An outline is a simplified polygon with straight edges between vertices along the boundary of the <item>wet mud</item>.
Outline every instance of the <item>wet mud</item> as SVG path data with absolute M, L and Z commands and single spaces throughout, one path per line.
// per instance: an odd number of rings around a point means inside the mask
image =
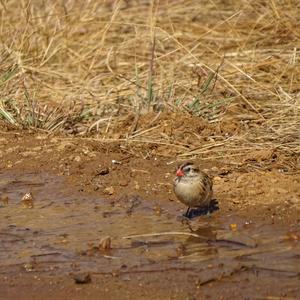
M 190 291 L 183 287 L 184 294 L 199 295 L 204 287 L 209 286 L 247 276 L 254 276 L 258 282 L 257 287 L 261 287 L 261 282 L 272 287 L 271 292 L 276 278 L 277 282 L 288 281 L 283 290 L 299 296 L 300 270 L 300 260 L 299 223 L 280 224 L 255 218 L 240 216 L 238 212 L 220 211 L 188 221 L 180 217 L 183 212 L 182 207 L 171 201 L 146 200 L 137 195 L 105 199 L 92 194 L 78 192 L 61 176 L 45 173 L 16 173 L 12 171 L 0 172 L 0 188 L 3 201 L 0 210 L 1 229 L 0 234 L 1 249 L 0 254 L 1 265 L 0 270 L 2 278 L 15 278 L 17 274 L 34 275 L 33 281 L 37 281 L 38 277 L 67 278 L 76 285 L 76 276 L 88 276 L 92 280 L 100 276 L 109 276 L 125 282 L 138 275 L 142 282 L 151 275 L 156 274 L 157 278 L 164 278 L 164 274 L 175 274 L 176 282 L 187 276 L 191 278 Z M 32 194 L 33 206 L 27 206 L 20 200 L 29 190 Z M 164 290 L 164 285 L 169 283 L 161 281 L 158 285 L 158 289 Z M 255 296 L 256 292 L 252 291 L 251 296 Z M 262 289 L 263 294 L 269 290 Z

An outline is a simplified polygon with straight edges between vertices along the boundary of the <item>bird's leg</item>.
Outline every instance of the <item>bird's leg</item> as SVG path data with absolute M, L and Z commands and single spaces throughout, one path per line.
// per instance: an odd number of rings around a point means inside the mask
M 189 218 L 190 208 L 189 206 L 185 214 L 183 215 L 187 218 Z

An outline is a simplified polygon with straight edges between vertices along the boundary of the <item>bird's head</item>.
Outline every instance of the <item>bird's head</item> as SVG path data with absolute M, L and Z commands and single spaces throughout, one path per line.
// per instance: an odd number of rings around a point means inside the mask
M 183 176 L 191 177 L 196 176 L 199 172 L 199 168 L 194 164 L 190 162 L 187 162 L 179 166 L 176 172 L 176 176 L 179 177 L 185 177 Z

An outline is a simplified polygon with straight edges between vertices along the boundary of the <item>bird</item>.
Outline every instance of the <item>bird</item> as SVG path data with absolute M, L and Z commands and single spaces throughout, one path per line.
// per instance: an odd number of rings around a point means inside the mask
M 184 216 L 191 219 L 191 214 L 193 210 L 190 208 L 195 208 L 200 211 L 206 213 L 219 208 L 215 206 L 217 203 L 215 199 L 213 199 L 213 183 L 210 177 L 204 172 L 200 170 L 198 166 L 191 162 L 187 162 L 181 165 L 180 165 L 176 172 L 176 176 L 173 182 L 174 192 L 177 198 L 184 204 L 189 207 L 184 215 Z

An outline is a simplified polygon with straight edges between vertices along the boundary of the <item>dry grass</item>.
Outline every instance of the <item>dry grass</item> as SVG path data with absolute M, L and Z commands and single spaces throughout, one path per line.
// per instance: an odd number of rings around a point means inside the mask
M 280 149 L 291 154 L 300 154 L 299 132 L 300 110 L 299 26 L 300 4 L 297 0 L 269 1 L 213 1 L 201 2 L 196 0 L 174 1 L 114 0 L 98 1 L 78 1 L 2 0 L 0 4 L 1 13 L 0 34 L 0 99 L 2 103 L 2 116 L 10 122 L 17 117 L 3 104 L 12 102 L 24 105 L 24 89 L 42 108 L 44 104 L 61 107 L 62 103 L 82 103 L 89 108 L 89 115 L 85 115 L 81 134 L 107 141 L 118 141 L 129 146 L 138 144 L 163 145 L 157 153 L 167 155 L 178 155 L 182 157 L 218 157 L 228 153 L 232 155 L 252 149 Z M 176 112 L 187 117 L 181 131 L 190 130 L 189 116 L 193 115 L 195 119 L 203 118 L 210 130 L 205 133 L 194 133 L 194 139 L 190 144 L 179 134 L 162 132 L 161 127 L 168 121 L 168 116 L 162 119 L 161 111 Z M 237 124 L 240 130 L 232 132 L 218 129 L 224 122 Z M 166 152 L 167 147 L 173 147 L 177 151 Z M 79 111 L 75 108 L 77 124 Z M 154 117 L 146 119 L 149 114 Z

